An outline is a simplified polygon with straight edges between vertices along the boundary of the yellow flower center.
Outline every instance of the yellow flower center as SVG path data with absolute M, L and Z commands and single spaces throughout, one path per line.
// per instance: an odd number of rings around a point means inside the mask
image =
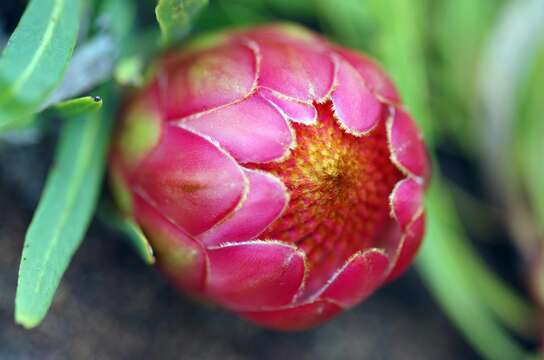
M 297 124 L 293 124 L 297 139 L 297 146 L 288 159 L 279 163 L 271 163 L 253 166 L 274 174 L 280 178 L 290 191 L 290 200 L 287 210 L 259 237 L 263 239 L 275 239 L 295 244 L 305 251 L 310 269 L 307 291 L 317 290 L 352 255 L 360 250 L 372 247 L 379 241 L 378 234 L 389 218 L 389 196 L 396 182 L 401 179 L 401 174 L 391 161 L 386 136 L 384 120 L 367 136 L 356 137 L 343 130 L 334 119 L 330 102 L 316 105 L 319 116 L 317 125 L 312 126 Z

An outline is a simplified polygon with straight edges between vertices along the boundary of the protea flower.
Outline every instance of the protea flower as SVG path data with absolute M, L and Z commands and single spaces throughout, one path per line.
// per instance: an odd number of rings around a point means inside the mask
M 378 65 L 363 54 L 336 46 L 308 30 L 292 25 L 270 25 L 201 38 L 184 49 L 171 52 L 156 61 L 149 84 L 132 96 L 125 107 L 111 157 L 112 183 L 121 208 L 141 225 L 156 253 L 160 267 L 178 285 L 189 293 L 216 303 L 266 327 L 289 330 L 311 327 L 360 302 L 381 285 L 402 273 L 411 262 L 421 242 L 424 230 L 423 192 L 429 176 L 429 163 L 421 136 L 412 119 L 403 108 L 394 85 Z

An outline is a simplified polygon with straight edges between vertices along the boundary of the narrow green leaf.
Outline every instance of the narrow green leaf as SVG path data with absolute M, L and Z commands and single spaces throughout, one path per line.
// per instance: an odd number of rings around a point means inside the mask
M 61 80 L 76 42 L 80 19 L 81 0 L 31 0 L 19 24 L 9 40 L 0 58 L 0 131 L 13 125 L 22 119 L 27 118 L 38 110 L 41 104 Z
M 111 120 L 101 112 L 95 112 L 87 116 L 65 122 L 60 138 L 54 163 L 47 180 L 44 192 L 26 235 L 19 273 L 19 277 L 15 305 L 15 320 L 26 328 L 37 326 L 45 316 L 54 296 L 58 284 L 72 257 L 83 238 L 94 211 L 105 168 L 106 154 L 111 128 Z
M 117 209 L 116 210 L 111 201 L 103 199 L 99 206 L 98 213 L 99 219 L 112 228 L 124 234 L 136 251 L 141 257 L 146 264 L 155 264 L 155 259 L 152 247 L 149 243 L 147 238 L 137 223 L 131 219 L 121 215 Z
M 155 10 L 157 20 L 161 29 L 163 42 L 166 44 L 170 44 L 184 37 L 190 31 L 191 20 L 202 8 L 208 4 L 208 0 L 159 0 Z
M 506 294 L 509 298 L 503 303 L 513 307 L 508 312 L 522 311 L 521 316 L 526 316 L 525 307 L 519 299 L 493 278 L 490 283 L 486 283 L 493 274 L 487 273 L 484 277 L 479 276 L 484 269 L 474 267 L 475 255 L 466 249 L 462 236 L 457 228 L 455 211 L 449 194 L 436 173 L 427 198 L 427 205 L 428 215 L 426 239 L 418 257 L 418 267 L 427 285 L 451 320 L 462 331 L 466 338 L 485 359 L 496 360 L 523 359 L 528 357 L 527 353 L 508 333 L 499 323 L 481 297 L 483 292 L 490 292 L 485 296 L 498 298 Z M 529 316 L 522 319 L 533 322 Z M 483 284 L 485 289 L 479 290 Z M 499 302 L 503 299 L 494 299 Z M 521 304 L 521 308 L 516 307 Z
M 87 96 L 68 100 L 55 104 L 52 108 L 57 114 L 64 118 L 72 118 L 84 115 L 99 110 L 102 106 L 102 98 L 99 96 Z
M 440 198 L 442 206 L 439 213 L 448 215 L 442 217 L 442 225 L 447 227 L 442 230 L 450 240 L 449 247 L 459 263 L 457 272 L 466 278 L 472 287 L 472 295 L 476 295 L 485 306 L 505 325 L 520 335 L 533 339 L 537 333 L 535 310 L 524 297 L 510 286 L 488 267 L 484 260 L 478 256 L 466 235 L 458 215 L 455 211 L 452 199 L 456 196 L 463 196 L 454 186 L 439 179 L 441 192 Z M 474 209 L 485 212 L 490 210 L 483 208 L 479 203 L 480 208 Z M 475 212 L 473 218 L 475 219 L 484 216 Z M 431 204 L 429 212 L 433 210 L 437 204 Z M 434 201 L 432 195 L 428 202 Z

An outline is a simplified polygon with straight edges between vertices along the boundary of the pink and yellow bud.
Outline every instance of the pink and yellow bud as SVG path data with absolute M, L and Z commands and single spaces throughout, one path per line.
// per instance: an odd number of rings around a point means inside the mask
M 193 43 L 185 49 L 169 53 L 158 60 L 150 83 L 131 98 L 124 110 L 111 157 L 112 184 L 125 212 L 139 223 L 148 237 L 164 272 L 179 286 L 190 293 L 208 299 L 261 325 L 282 330 L 304 329 L 318 324 L 363 300 L 384 283 L 398 276 L 409 266 L 422 240 L 425 222 L 423 194 L 430 175 L 429 163 L 419 130 L 402 105 L 393 83 L 378 65 L 363 54 L 338 47 L 311 32 L 293 25 L 271 25 L 223 34 Z

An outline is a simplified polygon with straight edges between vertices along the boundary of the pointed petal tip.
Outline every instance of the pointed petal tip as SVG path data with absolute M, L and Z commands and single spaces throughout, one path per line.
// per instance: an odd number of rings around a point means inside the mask
M 159 100 L 161 110 L 165 119 L 170 120 L 175 120 L 211 110 L 240 100 L 250 95 L 255 87 L 258 69 L 257 57 L 253 48 L 239 41 L 231 41 L 225 44 L 199 50 L 168 54 L 158 62 L 156 79 L 153 85 Z
M 399 105 L 401 102 L 400 96 L 393 82 L 380 65 L 374 60 L 362 53 L 353 50 L 335 47 L 335 51 L 354 67 L 364 80 L 367 87 L 382 101 L 394 105 Z
M 280 94 L 270 89 L 261 86 L 258 90 L 259 95 L 275 106 L 282 114 L 288 120 L 306 125 L 315 125 L 317 122 L 317 110 L 313 104 L 296 100 Z
M 199 239 L 207 246 L 212 246 L 227 242 L 243 242 L 254 239 L 262 232 L 276 219 L 280 216 L 287 206 L 289 198 L 289 195 L 286 187 L 279 179 L 272 175 L 261 171 L 255 170 L 243 169 L 249 180 L 249 193 L 247 198 L 239 209 L 234 212 L 227 218 L 199 236 Z
M 283 306 L 290 303 L 298 291 L 303 281 L 305 273 L 305 266 L 304 254 L 298 251 L 294 246 L 276 241 L 249 241 L 251 242 L 224 244 L 208 248 L 209 270 L 206 291 L 207 295 L 222 305 L 232 310 L 245 311 L 267 307 Z
M 242 163 L 254 162 L 259 163 L 269 162 L 285 157 L 293 143 L 295 141 L 287 122 L 277 109 L 266 100 L 255 94 L 241 101 L 198 116 L 181 120 L 177 122 L 180 126 L 210 137 L 217 141 L 238 161 Z
M 271 38 L 262 38 L 254 37 L 253 39 L 258 43 L 262 57 L 259 76 L 259 85 L 273 90 L 278 93 L 301 102 L 321 101 L 327 98 L 330 93 L 334 83 L 335 65 L 328 49 L 297 42 L 286 42 Z
M 319 296 L 319 298 L 328 299 L 346 308 L 353 306 L 366 298 L 382 284 L 386 278 L 389 267 L 389 258 L 381 249 L 370 249 L 363 252 L 360 252 L 351 257 L 341 269 L 335 274 Z
M 412 178 L 404 178 L 395 185 L 390 197 L 390 205 L 393 218 L 398 222 L 401 229 L 405 229 L 410 224 L 414 221 L 415 217 L 419 215 L 423 208 L 424 186 Z
M 374 129 L 381 119 L 383 109 L 381 103 L 376 97 L 366 86 L 362 78 L 346 61 L 338 60 L 339 67 L 337 75 L 336 84 L 331 96 L 332 100 L 334 114 L 339 122 L 340 126 L 348 132 L 356 136 L 362 136 Z
M 391 115 L 387 122 L 387 131 L 392 161 L 396 164 L 398 168 L 409 176 L 415 178 L 422 183 L 427 184 L 430 178 L 430 160 L 420 131 L 411 116 L 405 111 L 399 108 L 391 108 Z
M 162 213 L 181 228 L 194 236 L 207 230 L 240 206 L 248 189 L 248 181 L 243 171 L 236 161 L 213 141 L 198 134 L 174 125 L 166 125 L 161 141 L 154 150 L 139 167 L 138 173 L 134 180 L 133 186 L 146 201 L 161 209 Z

